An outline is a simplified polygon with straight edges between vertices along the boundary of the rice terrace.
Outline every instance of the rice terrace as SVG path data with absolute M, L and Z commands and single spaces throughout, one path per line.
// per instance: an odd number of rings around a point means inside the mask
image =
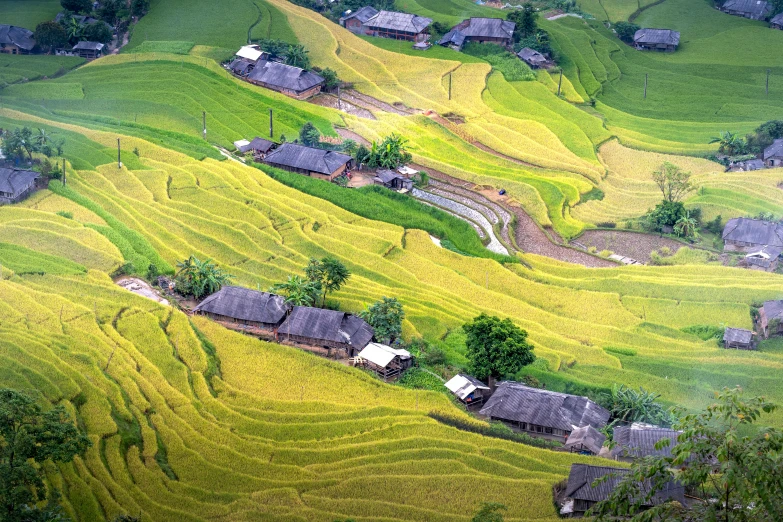
M 0 0 L 0 522 L 63 521 L 529 522 L 561 519 L 783 521 L 783 155 L 783 0 L 527 0 L 516 3 L 459 0 Z

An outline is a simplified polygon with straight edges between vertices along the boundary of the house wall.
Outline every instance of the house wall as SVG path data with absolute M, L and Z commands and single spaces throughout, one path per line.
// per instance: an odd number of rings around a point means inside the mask
M 517 431 L 523 432 L 535 437 L 551 440 L 563 442 L 565 441 L 570 433 L 571 432 L 555 428 L 527 423 L 522 422 L 518 422 L 500 418 L 492 417 L 492 420 L 498 420 L 503 422 Z
M 350 31 L 356 34 L 368 34 L 368 30 L 366 26 L 363 25 L 361 21 L 356 18 L 352 18 L 345 21 L 345 27 Z
M 80 57 L 90 60 L 98 58 L 100 56 L 100 52 L 92 50 L 77 50 L 76 54 Z
M 639 50 L 648 50 L 666 52 L 673 52 L 677 49 L 674 45 L 656 44 L 651 45 L 638 43 L 634 46 Z
M 783 30 L 783 24 L 776 24 L 772 23 L 771 25 L 770 23 L 770 27 L 774 29 Z
M 274 91 L 282 93 L 290 97 L 300 100 L 305 100 L 317 94 L 321 91 L 322 85 L 317 85 L 305 91 L 299 92 L 281 88 L 280 87 L 265 83 L 248 79 L 248 82 Z
M 499 38 L 477 37 L 466 37 L 464 42 L 492 43 L 507 47 L 511 45 L 511 38 Z
M 0 49 L 0 54 L 29 54 L 29 52 L 13 44 L 4 44 Z
M 276 324 L 264 323 L 252 321 L 246 321 L 227 316 L 205 312 L 198 311 L 197 314 L 206 316 L 213 320 L 237 324 L 248 326 L 272 332 L 278 326 L 282 323 L 282 320 Z
M 32 192 L 36 185 L 35 180 L 29 184 L 20 192 L 15 195 L 11 193 L 0 192 L 0 205 L 6 204 L 10 204 L 18 202 L 24 199 Z
M 369 27 L 364 34 L 368 34 L 372 36 L 401 40 L 420 42 L 426 41 L 428 35 L 426 32 L 414 33 Z
M 725 348 L 728 349 L 736 349 L 751 350 L 752 346 L 751 345 L 746 343 L 730 342 L 726 341 L 725 344 Z
M 765 161 L 765 164 L 769 167 L 779 167 L 783 166 L 783 157 L 775 156 L 773 156 Z

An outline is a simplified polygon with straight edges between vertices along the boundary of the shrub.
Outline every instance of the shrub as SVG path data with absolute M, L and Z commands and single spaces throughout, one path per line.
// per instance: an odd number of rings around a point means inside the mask
M 614 252 L 610 250 L 606 249 L 603 249 L 599 254 L 599 256 L 606 258 L 607 258 L 615 253 Z
M 69 211 L 60 211 L 56 212 L 57 215 L 63 217 L 67 219 L 73 219 L 73 213 Z
M 616 222 L 612 221 L 606 221 L 604 222 L 599 222 L 598 221 L 597 226 L 601 228 L 608 228 L 613 229 L 617 227 Z
M 633 42 L 633 38 L 635 33 L 640 29 L 639 25 L 629 22 L 625 21 L 621 21 L 614 24 L 614 29 L 618 37 L 623 41 L 629 43 Z
M 439 348 L 435 347 L 430 347 L 425 351 L 421 357 L 422 363 L 428 366 L 438 366 L 442 365 L 446 363 L 446 355 L 444 351 Z

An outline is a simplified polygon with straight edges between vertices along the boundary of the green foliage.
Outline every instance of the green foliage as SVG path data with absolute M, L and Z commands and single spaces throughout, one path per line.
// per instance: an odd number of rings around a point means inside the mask
M 112 29 L 104 23 L 99 21 L 87 25 L 84 29 L 83 37 L 87 40 L 107 44 L 111 42 L 113 38 Z
M 711 325 L 693 325 L 682 328 L 683 331 L 694 335 L 705 341 L 712 339 L 720 341 L 723 337 L 725 329 L 724 327 Z
M 687 238 L 696 238 L 699 236 L 698 231 L 698 220 L 691 216 L 690 212 L 686 211 L 684 216 L 681 216 L 675 223 L 674 230 L 677 235 Z
M 407 152 L 406 147 L 408 140 L 401 136 L 394 133 L 385 137 L 382 142 L 378 143 L 373 141 L 370 149 L 366 156 L 362 158 L 361 162 L 366 164 L 369 168 L 378 168 L 395 169 L 400 166 L 411 161 L 411 154 Z M 359 161 L 358 157 L 359 153 L 357 151 L 357 161 Z
M 309 121 L 304 124 L 300 130 L 299 135 L 299 140 L 303 145 L 311 147 L 316 147 L 320 144 L 321 132 Z
M 444 386 L 444 381 L 435 375 L 421 368 L 414 367 L 405 371 L 396 384 L 405 388 L 421 390 L 428 390 L 443 393 L 447 390 Z
M 422 363 L 428 366 L 440 366 L 446 363 L 447 359 L 446 354 L 443 350 L 437 347 L 430 347 L 423 352 L 420 359 Z
M 3 522 L 19 522 L 55 520 L 60 516 L 57 504 L 59 493 L 45 483 L 46 473 L 43 464 L 47 462 L 68 463 L 76 456 L 84 453 L 91 444 L 90 440 L 81 433 L 63 407 L 59 406 L 44 412 L 30 395 L 3 387 L 0 391 L 0 508 Z
M 393 343 L 402 333 L 402 322 L 405 316 L 402 304 L 394 297 L 390 298 L 384 296 L 378 301 L 369 306 L 359 314 L 375 331 L 375 338 L 381 342 L 389 344 Z
M 133 16 L 140 17 L 147 13 L 149 9 L 150 1 L 148 0 L 131 0 L 131 13 Z
M 52 21 L 39 23 L 35 28 L 34 37 L 37 44 L 51 53 L 53 49 L 65 46 L 68 40 L 68 36 L 64 28 L 59 23 Z
M 620 21 L 613 24 L 613 27 L 618 37 L 623 41 L 627 43 L 632 43 L 634 38 L 635 33 L 642 27 L 634 23 L 625 21 Z
M 719 152 L 730 156 L 734 156 L 746 153 L 747 147 L 745 139 L 738 135 L 729 131 L 721 131 L 718 137 L 712 137 L 709 143 L 715 143 L 719 144 Z
M 678 202 L 694 188 L 690 181 L 690 172 L 683 171 L 680 167 L 669 162 L 664 162 L 660 168 L 652 172 L 652 179 L 658 187 L 662 194 L 664 201 L 671 202 Z
M 521 38 L 526 38 L 534 34 L 538 30 L 537 21 L 538 15 L 534 6 L 530 3 L 526 3 L 521 10 L 517 9 L 511 11 L 506 18 L 510 21 L 516 24 L 514 31 L 514 40 L 518 42 Z
M 527 340 L 527 332 L 517 326 L 508 318 L 502 320 L 497 317 L 487 315 L 483 313 L 461 327 L 466 333 L 467 356 L 470 361 L 470 372 L 480 378 L 490 378 L 499 379 L 517 372 L 534 361 L 533 347 Z
M 634 522 L 661 520 L 676 522 L 704 520 L 771 522 L 783 518 L 783 479 L 779 472 L 781 453 L 783 449 L 783 433 L 775 429 L 753 426 L 765 414 L 775 410 L 777 406 L 762 397 L 744 398 L 741 388 L 725 389 L 716 395 L 717 402 L 709 406 L 704 412 L 683 415 L 672 425 L 675 430 L 682 431 L 671 451 L 672 457 L 648 457 L 634 462 L 629 473 L 621 479 L 607 500 L 598 503 L 592 510 L 598 521 L 616 520 L 617 516 L 629 517 Z M 654 495 L 663 489 L 668 482 L 675 479 L 686 487 L 698 492 L 703 501 L 684 504 L 671 501 L 646 509 Z M 656 446 L 662 448 L 670 443 L 668 438 L 658 442 Z
M 93 5 L 92 0 L 60 0 L 60 4 L 64 10 L 79 14 L 88 13 L 92 11 Z
M 649 231 L 661 231 L 663 227 L 668 226 L 673 227 L 687 214 L 684 205 L 680 202 L 663 201 L 655 206 L 655 208 L 647 213 L 641 220 L 642 227 Z
M 504 518 L 501 512 L 506 511 L 507 507 L 503 504 L 492 502 L 483 502 L 480 508 L 471 520 L 471 522 L 503 522 Z
M 772 144 L 776 139 L 783 138 L 783 120 L 774 120 L 763 123 L 752 133 L 747 135 L 745 139 L 747 152 L 758 154 L 762 153 L 764 149 Z
M 351 273 L 344 264 L 333 256 L 327 256 L 320 260 L 311 258 L 308 264 L 305 268 L 305 273 L 308 280 L 313 283 L 319 292 L 322 293 L 321 306 L 325 307 L 327 294 L 337 291 L 344 285 L 350 277 Z
M 285 296 L 285 302 L 293 306 L 313 306 L 318 298 L 321 289 L 318 283 L 297 275 L 287 277 L 289 278 L 285 282 L 276 284 L 270 287 L 269 292 L 279 294 Z
M 178 292 L 184 295 L 190 295 L 198 299 L 209 295 L 220 290 L 221 287 L 229 283 L 233 276 L 225 272 L 209 260 L 202 261 L 192 255 L 177 264 L 178 271 L 175 275 L 177 284 L 176 288 Z
M 294 45 L 289 45 L 285 55 L 285 63 L 288 65 L 301 68 L 306 70 L 310 68 L 310 60 L 308 56 L 309 51 L 301 44 L 292 44 Z
M 672 421 L 671 415 L 658 401 L 661 395 L 649 392 L 640 387 L 638 391 L 621 384 L 615 383 L 608 393 L 601 394 L 597 401 L 611 413 L 609 428 L 610 430 L 618 425 L 625 425 L 637 422 L 641 422 L 661 426 L 669 426 Z
M 325 68 L 317 73 L 324 78 L 325 82 L 324 86 L 326 90 L 330 91 L 336 88 L 340 85 L 340 80 L 337 74 L 333 69 L 329 68 Z

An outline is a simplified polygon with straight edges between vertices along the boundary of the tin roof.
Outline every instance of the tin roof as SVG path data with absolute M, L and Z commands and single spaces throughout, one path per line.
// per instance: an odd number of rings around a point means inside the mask
M 0 192 L 12 194 L 12 198 L 19 196 L 32 182 L 40 176 L 39 172 L 9 168 L 0 168 Z
M 272 165 L 278 165 L 321 173 L 322 174 L 331 174 L 352 160 L 351 156 L 337 152 L 309 147 L 291 143 L 285 143 L 269 154 L 264 161 Z
M 258 45 L 247 45 L 242 47 L 237 51 L 236 56 L 242 58 L 255 62 L 259 60 L 265 53 L 260 49 Z
M 286 305 L 283 297 L 242 287 L 232 286 L 224 286 L 217 292 L 204 299 L 194 310 L 229 317 L 240 320 L 271 324 L 278 324 L 285 316 L 286 312 L 290 307 Z
M 90 41 L 80 41 L 72 48 L 75 50 L 86 50 L 101 51 L 105 46 L 103 43 Z
M 386 11 L 380 11 L 365 22 L 365 25 L 371 28 L 397 31 L 415 34 L 421 33 L 432 23 L 432 19 L 406 13 Z
M 646 45 L 669 45 L 678 46 L 680 41 L 680 32 L 667 29 L 644 28 L 636 31 L 634 35 L 634 43 Z
M 749 344 L 752 340 L 753 332 L 749 330 L 737 328 L 727 327 L 725 330 L 723 340 L 726 342 L 734 343 Z
M 405 350 L 397 350 L 385 345 L 378 343 L 369 343 L 358 355 L 358 357 L 365 359 L 381 367 L 385 367 L 397 357 L 406 358 L 410 358 L 410 353 Z
M 459 398 L 464 400 L 465 398 L 478 389 L 485 390 L 489 390 L 489 388 L 480 381 L 470 376 L 462 374 L 458 374 L 443 385 Z

